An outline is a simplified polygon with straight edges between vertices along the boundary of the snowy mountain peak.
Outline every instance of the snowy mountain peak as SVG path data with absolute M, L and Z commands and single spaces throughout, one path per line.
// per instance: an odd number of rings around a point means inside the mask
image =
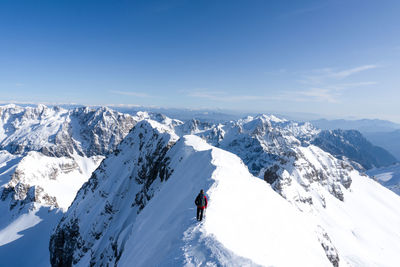
M 265 123 L 266 122 L 276 123 L 280 123 L 287 122 L 287 120 L 282 118 L 278 118 L 277 116 L 271 114 L 271 115 L 264 114 L 260 114 L 256 116 L 247 116 L 246 118 L 238 120 L 242 123 L 252 122 L 250 121 L 260 120 Z
M 22 154 L 32 150 L 41 152 L 47 155 L 64 156 L 68 156 L 73 154 L 75 150 L 78 154 L 91 156 L 98 155 L 102 155 L 113 150 L 123 138 L 137 122 L 136 118 L 129 115 L 116 112 L 108 108 L 101 108 L 94 110 L 87 107 L 71 110 L 67 110 L 56 107 L 51 108 L 41 105 L 36 107 L 28 107 L 24 108 L 16 106 L 3 108 L 0 110 L 1 114 L 0 129 L 0 148 L 4 149 L 15 154 Z
M 0 164 L 8 166 L 2 175 L 0 192 L 3 205 L 7 206 L 11 210 L 19 210 L 23 211 L 25 206 L 34 206 L 39 205 L 60 208 L 66 211 L 82 184 L 87 180 L 106 154 L 112 152 L 140 118 L 116 112 L 108 108 L 93 109 L 86 107 L 67 110 L 57 107 L 50 108 L 44 105 L 39 105 L 35 107 L 21 107 L 14 105 L 0 107 L 0 148 L 14 156 L 2 156 Z

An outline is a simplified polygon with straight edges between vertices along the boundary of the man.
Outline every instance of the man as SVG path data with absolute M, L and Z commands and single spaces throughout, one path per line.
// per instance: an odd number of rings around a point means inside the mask
M 204 194 L 203 188 L 198 195 L 195 200 L 195 203 L 197 207 L 197 219 L 198 221 L 202 221 L 204 209 L 207 208 L 208 203 L 207 198 Z

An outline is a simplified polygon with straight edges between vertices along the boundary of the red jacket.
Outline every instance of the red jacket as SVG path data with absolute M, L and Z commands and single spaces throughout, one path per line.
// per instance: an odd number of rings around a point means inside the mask
M 205 204 L 205 206 L 198 206 L 200 205 L 196 206 L 201 209 L 203 209 L 207 208 L 208 202 L 207 198 L 204 194 Z

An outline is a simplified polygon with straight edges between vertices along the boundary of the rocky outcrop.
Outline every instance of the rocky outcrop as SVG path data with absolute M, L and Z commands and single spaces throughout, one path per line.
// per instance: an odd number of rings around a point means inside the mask
M 59 207 L 55 196 L 50 196 L 46 193 L 42 187 L 36 185 L 32 186 L 18 182 L 15 186 L 7 186 L 2 188 L 0 200 L 5 201 L 10 200 L 10 211 L 17 207 L 21 210 L 27 205 L 31 206 L 35 203 L 41 204 L 47 206 L 54 208 L 58 208 Z
M 318 226 L 317 229 L 317 233 L 318 239 L 320 242 L 324 250 L 327 257 L 334 267 L 339 267 L 340 260 L 339 255 L 337 250 L 333 244 L 330 238 L 324 229 L 320 226 Z

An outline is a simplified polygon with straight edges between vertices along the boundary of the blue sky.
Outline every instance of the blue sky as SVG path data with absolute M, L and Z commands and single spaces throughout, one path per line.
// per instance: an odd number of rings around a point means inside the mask
M 400 1 L 344 0 L 297 1 L 251 0 L 235 1 L 205 0 L 137 1 L 37 0 L 33 1 L 1 0 L 0 5 L 0 102 L 71 103 L 95 105 L 119 104 L 185 108 L 216 108 L 255 112 L 296 112 L 315 113 L 327 117 L 380 118 L 400 122 Z

